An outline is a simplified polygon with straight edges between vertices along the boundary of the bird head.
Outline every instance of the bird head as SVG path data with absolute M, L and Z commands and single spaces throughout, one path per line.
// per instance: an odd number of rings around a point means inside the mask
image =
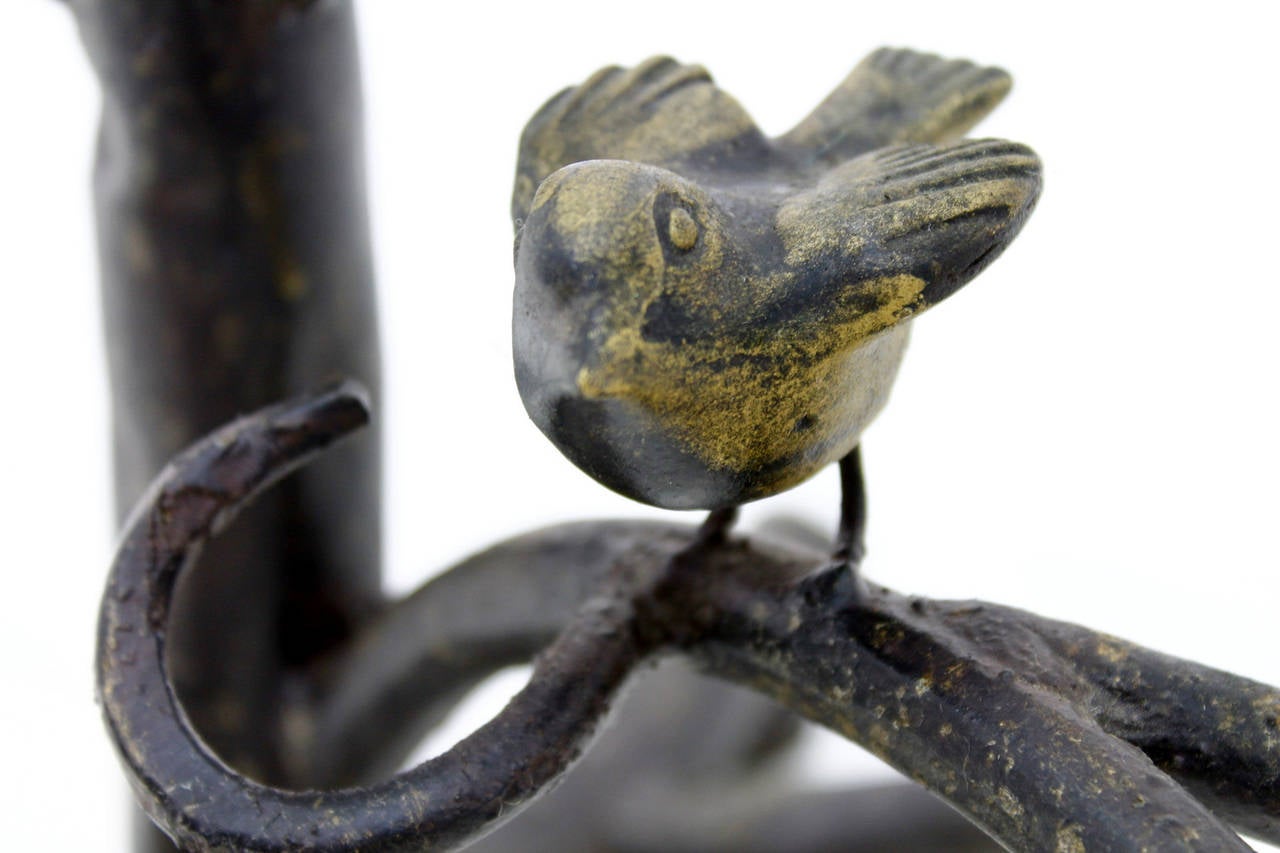
M 673 506 L 672 484 L 689 481 L 689 470 L 706 468 L 672 429 L 666 403 L 693 379 L 652 339 L 667 334 L 672 304 L 696 306 L 697 322 L 686 322 L 685 352 L 691 354 L 718 333 L 713 319 L 736 295 L 724 282 L 744 282 L 744 262 L 726 227 L 726 211 L 701 186 L 666 169 L 627 161 L 602 160 L 576 163 L 551 174 L 540 186 L 518 233 L 513 337 L 517 385 L 531 418 L 574 463 L 613 489 L 650 503 Z M 696 487 L 675 503 L 694 506 L 716 501 L 726 483 Z M 727 472 L 713 481 L 733 479 Z

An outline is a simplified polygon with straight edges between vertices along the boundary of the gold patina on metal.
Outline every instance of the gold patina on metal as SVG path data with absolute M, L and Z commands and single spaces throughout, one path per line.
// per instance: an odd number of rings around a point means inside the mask
M 1007 93 L 1010 79 L 1002 70 L 901 50 L 872 53 L 814 112 L 788 133 L 770 140 L 702 68 L 659 57 L 630 70 L 607 68 L 553 98 L 532 118 L 522 138 L 512 210 L 517 230 L 514 347 L 518 387 L 531 418 L 571 460 L 609 487 L 642 501 L 673 508 L 716 508 L 775 494 L 853 451 L 864 427 L 885 404 L 905 347 L 910 319 L 968 282 L 1013 239 L 1034 205 L 1040 186 L 1040 162 L 1030 150 L 1013 142 L 959 139 Z

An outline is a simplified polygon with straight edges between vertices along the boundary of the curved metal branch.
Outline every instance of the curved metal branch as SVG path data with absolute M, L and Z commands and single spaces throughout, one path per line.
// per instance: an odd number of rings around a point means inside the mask
M 563 781 L 516 820 L 468 847 L 468 853 L 696 853 L 726 849 L 741 853 L 876 853 L 887 850 L 947 850 L 956 853 L 987 853 L 998 849 L 994 842 L 953 809 L 919 787 L 902 781 L 881 786 L 834 790 L 796 789 L 790 774 L 782 771 L 777 758 L 793 740 L 795 718 L 754 692 L 697 674 L 684 659 L 672 658 L 652 672 L 639 675 L 627 691 L 603 737 Z
M 531 682 L 498 717 L 447 753 L 407 773 L 370 788 L 325 792 L 290 792 L 255 784 L 226 767 L 204 747 L 179 708 L 165 673 L 164 648 L 173 583 L 203 545 L 257 493 L 305 461 L 313 453 L 364 422 L 366 413 L 359 390 L 343 385 L 335 390 L 272 408 L 233 423 L 186 451 L 162 474 L 132 518 L 105 592 L 99 632 L 98 687 L 108 725 L 144 810 L 186 849 L 268 851 L 299 850 L 417 850 L 426 842 L 447 850 L 511 814 L 576 759 L 612 696 L 645 650 L 642 641 L 629 627 L 631 588 L 611 589 L 582 609 L 572 624 L 539 659 Z M 623 567 L 610 575 L 620 587 L 646 582 L 645 566 Z
M 408 751 L 449 711 L 464 692 L 501 667 L 527 660 L 555 639 L 611 568 L 628 558 L 657 564 L 690 542 L 692 530 L 659 524 L 598 522 L 565 525 L 516 537 L 472 556 L 403 599 L 370 624 L 349 647 L 315 673 L 309 737 L 295 749 L 294 763 L 319 786 L 333 786 L 390 775 Z
M 1068 624 L 1040 621 L 1042 634 L 1057 654 L 1074 662 L 1077 670 L 1096 691 L 1089 703 L 1103 729 L 1141 748 L 1157 766 L 1178 780 L 1217 813 L 1256 838 L 1280 844 L 1280 693 L 1275 688 L 1144 648 L 1125 641 Z
M 403 701 L 430 695 L 422 677 L 463 678 L 466 665 L 448 662 L 448 647 L 499 648 L 494 660 L 530 647 L 566 618 L 569 626 L 539 658 L 531 682 L 498 717 L 439 758 L 374 787 L 317 793 L 289 792 L 257 785 L 227 768 L 201 744 L 175 701 L 163 664 L 170 593 L 201 545 L 256 493 L 366 418 L 359 392 L 347 386 L 242 419 L 197 445 L 167 469 L 132 520 L 103 602 L 98 676 L 104 712 L 134 785 L 150 814 L 190 849 L 293 850 L 402 850 L 463 844 L 511 814 L 575 761 L 614 694 L 640 660 L 662 650 L 685 654 L 713 674 L 746 684 L 853 739 L 949 800 L 1012 850 L 1247 850 L 1242 841 L 1150 759 L 1160 762 L 1236 824 L 1274 838 L 1280 752 L 1275 733 L 1280 691 L 1156 654 L 1084 629 L 995 605 L 912 600 L 869 584 L 858 598 L 834 595 L 843 564 L 815 572 L 809 552 L 649 525 L 574 525 L 517 539 L 468 561 L 436 584 L 456 591 L 433 602 L 429 587 L 339 666 L 319 716 L 330 739 L 379 716 L 344 711 L 343 691 L 382 691 Z M 468 638 L 464 625 L 441 609 L 447 599 L 483 606 L 483 595 L 517 601 L 522 590 L 532 597 L 507 613 L 515 628 L 505 636 L 481 628 Z M 364 682 L 350 678 L 426 620 L 439 618 L 442 630 Z M 521 568 L 556 602 L 521 587 Z
M 693 674 L 672 660 L 631 687 L 608 733 L 566 780 L 515 821 L 467 848 L 494 853 L 548 851 L 692 851 L 714 849 L 794 851 L 913 849 L 992 850 L 994 843 L 952 810 L 914 786 L 815 792 L 787 790 L 774 780 L 771 759 L 793 742 L 794 716 L 760 696 Z M 349 653 L 323 674 L 313 738 L 306 750 L 312 777 L 340 779 L 344 770 L 387 748 L 382 764 L 391 774 L 400 745 L 412 745 L 453 703 L 454 697 L 494 669 L 528 657 L 551 641 L 610 567 L 646 551 L 657 562 L 689 545 L 691 530 L 637 522 L 598 522 L 569 524 L 516 537 L 469 558 L 420 588 L 371 626 Z
M 1108 733 L 1091 715 L 1099 697 L 1075 660 L 1055 653 L 1043 636 L 1058 624 L 1016 610 L 979 603 L 941 603 L 903 597 L 883 588 L 870 588 L 853 609 L 832 609 L 827 593 L 830 579 L 818 574 L 782 590 L 738 582 L 689 585 L 677 595 L 708 596 L 699 611 L 711 617 L 690 630 L 686 648 L 710 670 L 782 698 L 791 707 L 861 743 L 912 778 L 937 791 L 1011 849 L 1248 850 L 1242 841 L 1134 746 Z M 744 554 L 729 556 L 728 579 Z M 1244 681 L 1223 675 L 1238 693 Z M 1144 690 L 1141 682 L 1129 686 L 1138 695 Z

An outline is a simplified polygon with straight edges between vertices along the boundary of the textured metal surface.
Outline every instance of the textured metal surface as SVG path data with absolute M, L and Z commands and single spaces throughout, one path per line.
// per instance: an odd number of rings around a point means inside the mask
M 136 790 L 152 817 L 190 849 L 297 850 L 400 850 L 459 847 L 510 818 L 579 759 L 624 682 L 644 659 L 682 655 L 709 673 L 747 685 L 862 744 L 951 803 L 1013 850 L 1248 850 L 1223 820 L 1270 840 L 1280 840 L 1280 739 L 1275 736 L 1280 691 L 1235 676 L 1148 651 L 1095 631 L 980 602 L 941 602 L 905 597 L 866 582 L 847 595 L 849 566 L 816 564 L 811 553 L 727 536 L 722 517 L 694 530 L 633 523 L 576 524 L 519 537 L 461 565 L 445 577 L 463 601 L 517 568 L 563 561 L 557 600 L 577 603 L 548 616 L 538 598 L 512 598 L 494 626 L 494 637 L 509 623 L 515 641 L 560 616 L 566 627 L 537 658 L 531 682 L 495 719 L 437 759 L 371 787 L 294 793 L 253 783 L 213 758 L 172 699 L 162 664 L 172 590 L 206 541 L 258 491 L 365 416 L 358 393 L 341 388 L 243 418 L 193 447 L 164 472 L 133 518 L 104 595 L 98 664 L 103 709 Z
M 832 563 L 799 546 L 780 547 L 727 536 L 733 513 L 717 512 L 701 530 L 632 523 L 572 524 L 511 539 L 469 559 L 396 605 L 384 605 L 378 590 L 377 441 L 359 437 L 285 480 L 280 479 L 367 420 L 367 393 L 348 383 L 237 419 L 164 464 L 198 434 L 337 372 L 377 384 L 377 353 L 360 164 L 359 103 L 350 7 L 342 1 L 233 3 L 79 0 L 72 5 L 106 95 L 96 189 L 113 382 L 120 507 L 129 505 L 163 466 L 131 517 L 103 599 L 97 666 L 99 698 L 127 774 L 147 812 L 187 850 L 410 850 L 480 844 L 483 850 L 641 851 L 989 848 L 983 837 L 917 788 L 816 793 L 772 786 L 768 763 L 789 744 L 795 710 L 854 739 L 950 801 L 1012 850 L 1244 849 L 1224 822 L 1280 842 L 1280 692 L 1078 627 L 993 605 L 908 599 L 855 579 L 864 517 L 852 444 L 831 441 L 846 478 L 845 509 Z M 841 164 L 872 148 L 954 139 L 992 107 L 1009 85 L 1003 72 L 899 51 L 875 53 L 811 116 L 778 140 L 766 140 L 700 70 L 658 60 L 632 72 L 609 70 L 548 106 L 560 134 L 575 111 L 607 116 L 609 155 L 688 166 L 710 199 L 750 224 L 764 199 L 787 251 L 730 263 L 756 287 L 793 261 L 862 276 L 864 251 L 846 239 L 851 206 L 876 211 L 855 236 L 874 238 L 900 212 L 900 259 L 933 251 L 934 264 L 900 271 L 882 251 L 861 320 L 833 334 L 847 345 L 938 301 L 994 256 L 1030 206 L 1038 167 L 1025 149 L 1001 143 L 902 148 Z M 439 758 L 388 779 L 407 748 L 487 672 L 537 653 L 533 680 L 495 720 Z M 711 247 L 694 188 L 639 211 L 669 262 Z M 966 213 L 973 189 L 1008 181 L 1023 211 L 940 257 L 929 233 Z M 660 658 L 677 662 L 637 682 L 614 735 L 518 824 L 481 838 L 548 791 L 581 756 L 631 675 Z M 674 340 L 733 318 L 740 292 L 719 304 L 667 299 L 651 332 Z M 538 140 L 536 119 L 517 182 L 516 217 L 545 174 L 584 152 Z M 742 444 L 724 482 L 677 458 L 673 471 L 702 477 L 706 494 L 780 479 Z M 585 169 L 585 195 L 627 209 L 631 196 L 598 195 L 601 176 L 629 186 L 666 175 L 617 166 Z M 844 375 L 871 380 L 869 412 L 883 399 L 902 341 Z M 769 186 L 737 183 L 734 161 L 767 168 Z M 728 452 L 715 414 L 693 446 Z M 752 688 L 769 699 L 696 676 L 690 668 Z M 636 109 L 663 117 L 636 136 Z M 690 412 L 668 417 L 687 443 Z M 693 135 L 661 132 L 695 116 Z M 625 270 L 613 257 L 596 271 Z
M 118 507 L 121 518 L 170 456 L 221 422 L 338 376 L 356 376 L 377 394 L 378 351 L 362 173 L 361 111 L 351 10 L 347 3 L 171 3 L 148 0 L 84 0 L 71 4 L 103 87 L 103 114 L 94 182 L 111 381 Z M 245 524 L 215 546 L 217 557 L 235 570 L 192 576 L 179 596 L 169 660 L 177 689 L 205 738 L 224 758 L 257 778 L 298 783 L 281 761 L 283 689 L 288 671 L 344 639 L 379 600 L 378 436 L 371 432 L 255 507 Z M 227 631 L 226 613 L 236 613 L 237 630 Z
M 234 423 L 192 447 L 160 476 L 130 521 L 106 590 L 99 632 L 98 691 L 113 739 L 144 809 L 185 850 L 419 850 L 425 845 L 455 848 L 494 821 L 510 816 L 577 757 L 615 693 L 642 652 L 642 639 L 628 626 L 632 615 L 622 590 L 652 574 L 651 567 L 637 566 L 638 574 L 623 568 L 605 577 L 600 606 L 586 606 L 541 657 L 529 686 L 494 721 L 441 756 L 400 777 L 370 787 L 327 792 L 279 790 L 247 780 L 212 755 L 179 709 L 165 671 L 164 660 L 173 589 L 202 546 L 262 489 L 298 465 L 307 455 L 360 425 L 367 415 L 359 389 L 344 388 L 274 407 Z

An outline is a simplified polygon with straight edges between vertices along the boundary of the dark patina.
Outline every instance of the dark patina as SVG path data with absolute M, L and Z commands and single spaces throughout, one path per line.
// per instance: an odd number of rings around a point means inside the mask
M 122 506 L 134 504 L 103 596 L 97 663 L 98 692 L 109 731 L 138 800 L 162 832 L 138 837 L 140 850 L 308 850 L 656 851 L 991 850 L 992 840 L 924 791 L 934 791 L 1010 850 L 1246 850 L 1233 828 L 1280 843 L 1280 691 L 1081 628 L 992 604 L 911 599 L 854 578 L 864 513 L 856 455 L 842 458 L 846 509 L 837 543 L 794 528 L 779 537 L 729 535 L 732 512 L 715 511 L 701 529 L 639 522 L 574 523 L 513 538 L 471 557 L 398 602 L 383 599 L 377 572 L 377 445 L 366 436 L 327 450 L 367 420 L 370 392 L 348 382 L 271 404 L 344 372 L 376 392 L 377 365 L 362 188 L 351 11 L 346 1 L 225 3 L 80 0 L 70 3 L 105 87 L 104 126 L 97 190 Z M 1008 87 L 1003 73 L 898 51 L 878 54 L 815 114 L 770 147 L 809 152 L 796 174 L 819 175 L 860 150 L 960 136 Z M 814 791 L 779 781 L 774 763 L 794 740 L 796 713 L 848 735 L 924 786 Z M 489 672 L 537 656 L 530 684 L 495 719 L 440 757 L 396 775 L 413 743 Z M 643 212 L 666 259 L 711 248 L 702 209 L 666 196 Z M 716 314 L 712 303 L 669 300 L 647 317 L 651 339 L 670 343 Z M 855 83 L 882 62 L 938 93 L 948 108 L 908 89 L 888 101 Z M 722 97 L 700 72 L 660 61 L 643 67 L 705 106 Z M 948 276 L 893 266 L 927 283 L 918 311 L 991 257 L 979 251 Z M 651 151 L 634 154 L 720 197 L 727 186 Z M 541 163 L 522 158 L 524 209 L 564 151 Z M 783 327 L 807 310 L 800 301 L 768 316 Z M 849 295 L 851 309 L 875 315 L 880 297 Z M 787 422 L 802 435 L 821 426 L 818 411 Z M 831 251 L 817 222 L 807 252 Z M 671 180 L 643 165 L 625 175 Z

